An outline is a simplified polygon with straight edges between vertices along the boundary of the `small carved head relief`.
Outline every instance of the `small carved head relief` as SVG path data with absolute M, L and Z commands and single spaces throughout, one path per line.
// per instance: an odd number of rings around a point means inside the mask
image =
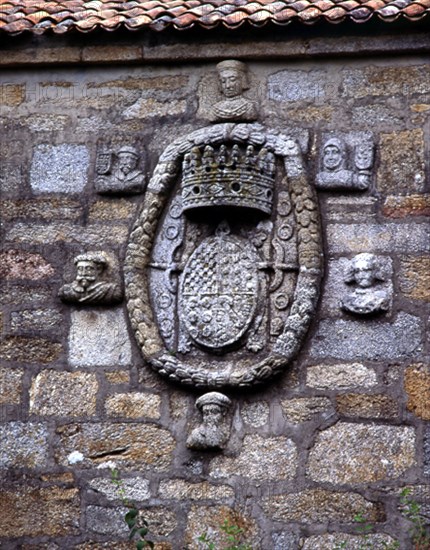
M 87 288 L 96 281 L 104 270 L 107 264 L 106 256 L 102 253 L 88 253 L 77 256 L 74 260 L 77 272 L 75 280 L 84 288 Z
M 139 155 L 135 148 L 126 146 L 121 148 L 118 152 L 118 166 L 121 171 L 126 175 L 136 168 L 139 159 Z
M 220 89 L 225 97 L 230 98 L 236 97 L 242 94 L 243 91 L 249 88 L 247 76 L 247 68 L 245 64 L 239 61 L 233 60 L 227 60 L 217 64 L 217 69 L 220 85 Z
M 347 279 L 349 283 L 355 282 L 360 288 L 370 288 L 377 280 L 383 280 L 379 274 L 378 276 L 377 261 L 375 255 L 368 253 L 362 253 L 353 258 L 349 277 Z
M 344 162 L 345 156 L 346 154 L 344 145 L 339 139 L 333 138 L 327 141 L 324 146 L 323 151 L 323 165 L 324 169 L 331 171 L 337 170 L 341 168 Z
M 226 396 L 219 392 L 208 392 L 196 400 L 196 408 L 200 410 L 202 417 L 202 423 L 193 430 L 188 438 L 187 443 L 188 448 L 199 450 L 210 450 L 223 448 L 229 437 L 229 429 L 225 420 L 226 415 L 231 405 L 231 400 Z

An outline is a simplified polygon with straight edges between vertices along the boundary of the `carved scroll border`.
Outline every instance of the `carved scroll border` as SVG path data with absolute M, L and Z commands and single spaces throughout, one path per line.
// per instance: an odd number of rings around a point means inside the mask
M 318 205 L 314 189 L 310 185 L 303 168 L 300 147 L 294 140 L 274 130 L 267 130 L 259 124 L 240 124 L 226 123 L 200 129 L 176 140 L 164 150 L 148 186 L 142 208 L 130 236 L 124 267 L 127 305 L 132 326 L 144 357 L 155 371 L 172 381 L 188 386 L 204 388 L 247 387 L 263 383 L 286 367 L 298 352 L 316 309 L 322 273 L 322 249 Z M 158 224 L 169 196 L 168 192 L 178 177 L 183 155 L 194 146 L 217 145 L 227 141 L 265 146 L 283 159 L 296 218 L 299 271 L 291 309 L 282 333 L 277 339 L 270 354 L 245 372 L 232 370 L 228 375 L 218 373 L 188 365 L 166 349 L 157 328 L 150 300 L 148 267 Z

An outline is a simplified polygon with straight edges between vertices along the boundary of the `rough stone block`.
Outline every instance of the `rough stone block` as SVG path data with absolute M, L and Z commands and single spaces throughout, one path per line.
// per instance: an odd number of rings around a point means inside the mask
M 430 216 L 430 194 L 413 194 L 411 195 L 391 195 L 386 198 L 382 207 L 382 212 L 383 216 L 394 219 L 399 218 L 404 218 L 412 216 Z
M 430 69 L 428 65 L 412 65 L 408 66 L 371 66 L 363 68 L 351 69 L 343 69 L 343 74 L 342 93 L 343 97 L 352 97 L 356 99 L 363 98 L 367 96 L 387 96 L 391 97 L 395 95 L 404 96 L 408 96 L 412 94 L 425 94 L 430 92 Z
M 78 372 L 74 373 L 46 370 L 39 373 L 34 379 L 30 391 L 30 412 L 34 414 L 50 416 L 87 416 L 94 415 L 96 411 L 96 400 L 98 388 L 98 383 L 95 374 Z
M 106 311 L 89 309 L 85 310 L 73 310 L 71 314 L 71 327 L 69 337 L 69 361 L 71 366 L 76 367 L 101 366 L 128 366 L 131 361 L 131 346 L 127 330 L 127 326 L 122 309 L 117 308 Z
M 291 479 L 295 476 L 298 463 L 298 458 L 296 446 L 292 441 L 284 437 L 278 437 L 266 438 L 256 435 L 250 435 L 245 437 L 240 454 L 235 458 L 224 455 L 217 457 L 211 462 L 210 469 L 210 474 L 214 479 L 227 478 L 236 475 L 261 481 L 266 480 L 276 480 Z
M 406 370 L 405 375 L 404 385 L 408 400 L 407 403 L 407 409 L 420 418 L 426 421 L 430 421 L 430 365 L 413 365 Z
M 315 445 L 310 451 L 307 472 L 312 480 L 324 483 L 353 485 L 371 483 L 383 480 L 395 479 L 404 473 L 407 469 L 416 465 L 415 450 L 415 432 L 413 428 L 384 425 L 364 425 L 341 422 L 317 434 Z
M 389 224 L 328 224 L 326 231 L 328 246 L 328 250 L 330 254 L 349 254 L 365 252 L 371 249 L 373 253 L 404 253 L 408 254 L 415 253 L 428 253 L 428 229 L 427 224 L 415 224 L 405 223 L 403 224 L 391 223 Z
M 307 386 L 324 390 L 345 390 L 355 388 L 368 388 L 377 384 L 377 378 L 374 370 L 359 363 L 353 363 L 349 364 L 325 365 L 318 365 L 307 367 L 307 375 L 306 382 Z
M 334 414 L 334 408 L 330 399 L 325 397 L 315 397 L 311 398 L 297 398 L 282 400 L 281 404 L 283 412 L 287 421 L 295 424 L 308 421 L 312 421 L 325 420 Z
M 399 275 L 400 289 L 403 294 L 409 298 L 415 300 L 420 300 L 426 302 L 430 302 L 430 257 L 426 256 L 421 257 L 413 257 L 405 258 L 401 260 Z M 429 233 L 429 248 L 430 246 L 430 231 Z
M 244 402 L 241 407 L 241 413 L 243 421 L 247 424 L 254 427 L 261 427 L 265 425 L 269 420 L 269 414 L 270 410 L 269 405 L 266 401 L 260 401 L 256 402 Z
M 423 449 L 424 475 L 430 477 L 430 426 L 427 426 L 427 427 L 425 431 L 423 443 Z
M 77 145 L 65 144 L 54 146 L 44 144 L 35 146 L 30 174 L 30 182 L 33 192 L 38 193 L 50 192 L 53 193 L 79 193 L 84 190 L 87 180 L 87 173 L 89 165 L 89 154 L 85 145 Z
M 353 522 L 355 516 L 361 513 L 367 522 L 377 522 L 383 519 L 380 508 L 357 493 L 343 493 L 330 491 L 322 489 L 313 489 L 300 492 L 276 495 L 263 499 L 263 508 L 265 513 L 275 521 L 317 524 L 337 521 L 342 522 Z
M 175 442 L 169 432 L 151 424 L 113 423 L 101 424 L 97 423 L 70 424 L 57 428 L 58 438 L 56 445 L 56 457 L 58 461 L 65 465 L 76 463 L 78 467 L 93 467 L 98 465 L 102 467 L 110 467 L 113 460 L 120 470 L 127 467 L 148 467 L 160 472 L 167 469 L 171 463 Z
M 33 309 L 31 310 L 24 310 L 11 312 L 10 317 L 10 323 L 11 331 L 14 332 L 39 331 L 37 332 L 54 330 L 59 331 L 63 325 L 63 316 L 58 310 L 52 309 Z
M 364 536 L 355 536 L 344 533 L 317 535 L 306 538 L 301 550 L 325 550 L 337 548 L 343 548 L 346 543 L 347 550 L 361 550 L 366 547 L 375 550 L 384 550 L 394 544 L 394 539 L 387 535 L 383 534 L 371 534 Z
M 271 550 L 297 550 L 299 542 L 299 537 L 293 533 L 289 532 L 279 532 L 272 535 L 273 549 Z
M 39 254 L 35 254 L 13 249 L 0 253 L 0 277 L 7 280 L 16 279 L 22 279 L 37 280 L 46 279 L 54 275 L 55 271 L 51 265 Z
M 392 107 L 388 105 L 374 104 L 369 105 L 361 105 L 352 108 L 352 122 L 359 127 L 363 127 L 363 125 L 374 128 L 376 124 L 386 127 L 391 127 L 394 129 L 404 126 L 405 122 L 406 114 L 404 110 L 396 106 Z
M 19 336 L 11 336 L 4 339 L 0 344 L 0 358 L 5 360 L 26 363 L 39 363 L 46 364 L 55 361 L 59 357 L 62 350 L 62 345 L 42 338 L 30 338 Z
M 20 305 L 25 304 L 27 306 L 34 303 L 46 305 L 52 298 L 52 290 L 53 289 L 20 284 L 13 284 L 9 282 L 0 286 L 0 293 L 2 301 L 4 305 L 9 304 Z
M 160 418 L 160 408 L 161 400 L 159 396 L 155 394 L 145 393 L 124 393 L 110 396 L 106 399 L 106 414 L 111 417 L 115 416 L 120 417 L 136 418 L 145 417 L 156 419 Z
M 81 207 L 79 202 L 71 199 L 56 198 L 51 199 L 13 200 L 6 200 L 0 201 L 0 209 L 2 216 L 5 220 L 27 219 L 38 219 L 50 221 L 55 219 L 66 220 L 76 220 L 81 214 Z
M 1 443 L 0 452 L 0 468 L 5 469 L 13 467 L 22 468 L 41 468 L 47 465 L 49 451 L 48 432 L 46 424 L 36 423 L 10 422 L 5 424 L 0 424 L 0 439 Z
M 0 85 L 0 107 L 17 107 L 25 101 L 25 85 L 19 84 L 8 83 Z
M 198 539 L 201 535 L 205 534 L 210 541 L 215 545 L 215 548 L 222 548 L 228 545 L 227 536 L 221 529 L 222 525 L 226 522 L 243 530 L 243 537 L 241 537 L 240 544 L 246 544 L 253 548 L 259 548 L 259 543 L 257 526 L 253 520 L 226 506 L 203 506 L 193 505 L 188 513 L 185 540 L 187 548 L 191 550 L 197 550 L 202 547 Z
M 315 357 L 326 358 L 330 357 L 343 360 L 372 360 L 374 361 L 415 357 L 421 352 L 421 323 L 418 318 L 406 313 L 399 313 L 397 317 L 393 323 L 377 321 L 343 320 L 325 320 L 321 321 L 311 347 L 311 354 Z
M 22 387 L 23 369 L 15 369 L 4 367 L 0 367 L 0 404 L 19 404 L 21 400 Z
M 198 483 L 191 483 L 178 479 L 176 480 L 168 480 L 160 482 L 159 495 L 162 498 L 180 500 L 178 501 L 187 500 L 197 501 L 204 500 L 232 500 L 234 497 L 234 492 L 232 488 L 224 485 L 212 485 L 206 482 Z
M 374 395 L 350 394 L 345 394 L 347 395 L 338 396 L 336 400 L 337 405 L 336 409 L 339 414 L 346 417 L 377 418 L 396 418 L 399 414 L 397 402 L 388 396 L 380 394 Z
M 89 213 L 89 221 L 99 221 L 124 220 L 129 220 L 133 219 L 136 213 L 138 205 L 134 202 L 129 201 L 125 199 L 115 200 L 100 200 L 95 202 L 91 207 Z
M 26 127 L 31 131 L 36 133 L 45 132 L 61 132 L 71 125 L 71 121 L 70 117 L 63 115 L 45 114 L 35 114 L 30 116 L 22 117 L 18 120 L 18 123 Z
M 52 487 L 39 489 L 28 487 L 15 487 L 11 489 L 4 489 L 0 494 L 0 532 L 3 537 L 11 537 L 15 538 L 25 536 L 33 537 L 44 536 L 64 536 L 72 534 L 77 534 L 79 525 L 80 505 L 77 489 L 69 488 Z
M 134 477 L 132 478 L 121 478 L 121 493 L 120 495 L 118 487 L 113 484 L 111 479 L 99 478 L 95 478 L 89 481 L 88 485 L 90 489 L 105 496 L 110 500 L 120 500 L 124 497 L 130 501 L 143 501 L 149 499 L 151 495 L 149 487 L 149 480 L 138 477 Z
M 142 98 L 124 111 L 124 115 L 125 119 L 138 118 L 152 118 L 170 116 L 177 116 L 185 113 L 187 106 L 187 102 L 184 100 L 180 100 L 160 101 L 154 98 Z
M 425 184 L 424 138 L 423 131 L 420 129 L 401 131 L 385 134 L 381 134 L 380 149 L 380 164 L 377 176 L 377 187 L 380 192 L 398 192 L 403 190 L 408 192 L 415 191 L 422 191 Z
M 48 225 L 38 224 L 31 224 L 19 222 L 14 225 L 6 235 L 6 241 L 10 242 L 31 244 L 38 245 L 50 245 L 65 242 L 82 245 L 86 247 L 100 247 L 100 243 L 107 245 L 111 244 L 117 246 L 125 242 L 127 238 L 129 229 L 127 225 L 90 224 L 84 227 L 75 224 L 65 223 L 53 223 Z
M 123 370 L 116 370 L 118 371 L 107 372 L 105 373 L 105 377 L 108 383 L 111 384 L 115 385 L 120 384 L 128 384 L 130 381 L 130 375 L 129 371 Z
M 109 508 L 91 505 L 87 507 L 86 518 L 86 522 L 87 530 L 98 534 L 107 535 L 115 535 L 125 537 L 130 532 L 124 520 L 127 508 L 121 507 Z M 150 525 L 151 533 L 157 536 L 167 536 L 175 529 L 177 521 L 174 512 L 164 507 L 150 507 L 138 510 L 142 516 Z
M 328 81 L 328 74 L 322 70 L 305 71 L 291 70 L 284 70 L 269 76 L 268 81 L 268 98 L 277 101 L 293 101 L 310 100 L 314 103 L 324 99 L 335 91 Z

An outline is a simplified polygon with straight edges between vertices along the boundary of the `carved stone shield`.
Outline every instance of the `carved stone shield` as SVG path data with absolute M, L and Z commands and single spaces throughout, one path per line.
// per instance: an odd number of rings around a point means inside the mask
M 144 358 L 160 375 L 184 385 L 205 388 L 247 387 L 263 383 L 286 368 L 303 343 L 317 304 L 322 273 L 322 251 L 317 200 L 303 164 L 300 146 L 294 139 L 256 124 L 226 123 L 201 129 L 176 140 L 164 151 L 149 183 L 140 213 L 130 236 L 124 268 L 128 309 L 131 323 Z M 215 182 L 220 192 L 215 199 L 211 191 Z
M 244 239 L 238 240 L 221 231 L 217 236 L 208 238 L 192 254 L 185 268 L 180 293 L 180 313 L 190 337 L 198 343 L 208 348 L 221 349 L 238 341 L 249 327 L 256 311 L 259 286 L 257 269 L 258 259 L 256 252 Z

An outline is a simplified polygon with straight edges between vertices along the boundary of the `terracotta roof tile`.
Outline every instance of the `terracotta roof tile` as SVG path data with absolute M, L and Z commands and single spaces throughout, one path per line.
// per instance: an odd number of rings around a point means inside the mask
M 132 30 L 146 28 L 162 30 L 170 26 L 180 29 L 187 29 L 197 25 L 208 29 L 220 24 L 233 29 L 246 22 L 256 26 L 261 26 L 269 22 L 285 25 L 295 20 L 308 24 L 324 19 L 332 23 L 338 23 L 346 19 L 359 23 L 364 22 L 376 15 L 383 21 L 389 22 L 401 17 L 413 20 L 421 19 L 430 13 L 430 0 L 232 0 L 60 0 L 0 0 L 0 30 L 14 35 L 27 30 L 40 34 L 50 29 L 57 33 L 63 33 L 75 28 L 85 33 L 97 28 L 112 30 L 122 26 Z

